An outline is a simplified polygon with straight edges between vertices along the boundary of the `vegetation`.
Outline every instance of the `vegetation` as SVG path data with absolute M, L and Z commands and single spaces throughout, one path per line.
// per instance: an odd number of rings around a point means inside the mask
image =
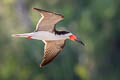
M 120 62 L 119 64 L 120 58 L 120 8 L 119 10 L 120 5 L 120 1 L 118 0 L 1 0 L 0 3 L 0 80 L 119 80 L 120 78 Z M 10 34 L 17 33 L 31 32 L 34 30 L 39 19 L 41 17 L 39 13 L 33 10 L 34 6 L 35 7 L 63 14 L 66 18 L 64 20 L 57 24 L 57 28 L 63 27 L 63 28 L 67 29 L 79 37 L 86 45 L 87 46 L 83 46 L 75 42 L 68 40 L 66 45 L 64 49 L 56 58 L 53 62 L 42 68 L 41 69 L 39 64 L 40 64 L 42 59 L 43 53 L 43 48 L 44 44 L 42 41 L 34 40 L 29 40 L 22 38 L 12 38 Z

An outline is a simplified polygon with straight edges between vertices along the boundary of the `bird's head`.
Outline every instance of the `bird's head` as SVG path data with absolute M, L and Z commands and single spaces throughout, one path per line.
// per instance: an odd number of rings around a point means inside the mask
M 73 34 L 69 36 L 69 39 L 73 41 L 76 41 L 82 44 L 83 45 L 85 45 L 83 42 L 74 35 Z

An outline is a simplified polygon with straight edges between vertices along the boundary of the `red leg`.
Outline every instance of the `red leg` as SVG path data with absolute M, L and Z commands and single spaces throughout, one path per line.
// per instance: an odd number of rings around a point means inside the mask
M 31 39 L 32 37 L 33 36 L 30 36 L 26 37 L 26 39 Z

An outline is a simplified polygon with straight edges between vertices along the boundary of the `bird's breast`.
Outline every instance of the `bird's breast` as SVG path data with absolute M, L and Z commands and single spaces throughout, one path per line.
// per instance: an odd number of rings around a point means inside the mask
M 39 31 L 37 32 L 32 32 L 31 37 L 32 35 L 32 39 L 43 40 L 58 40 L 67 39 L 69 37 L 65 35 L 57 35 L 57 34 L 46 31 Z

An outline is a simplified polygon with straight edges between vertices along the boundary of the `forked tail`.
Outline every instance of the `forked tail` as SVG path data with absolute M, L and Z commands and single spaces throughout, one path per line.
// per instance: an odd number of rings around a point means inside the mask
M 32 35 L 32 33 L 25 33 L 23 34 L 13 34 L 10 36 L 15 37 L 27 37 Z

